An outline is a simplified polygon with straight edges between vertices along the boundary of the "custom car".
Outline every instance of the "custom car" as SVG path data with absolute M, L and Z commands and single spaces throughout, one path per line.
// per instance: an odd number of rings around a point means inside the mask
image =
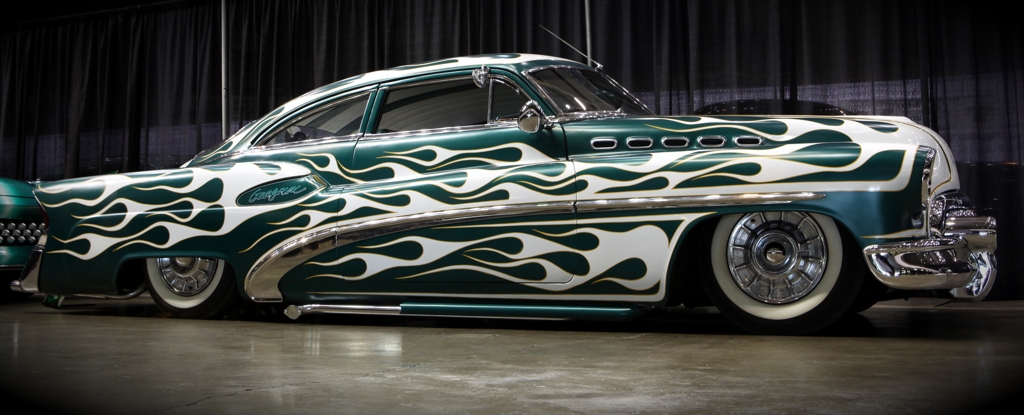
M 940 292 L 959 299 L 978 300 L 986 295 L 995 276 L 995 219 L 975 214 L 962 192 L 949 146 L 934 132 L 902 117 L 834 116 L 659 116 L 599 69 L 565 59 L 525 53 L 461 57 L 372 72 L 320 87 L 283 105 L 176 169 L 105 175 L 39 184 L 34 193 L 48 217 L 48 231 L 14 290 L 46 293 L 52 306 L 69 294 L 128 299 L 148 290 L 158 305 L 172 316 L 194 318 L 222 317 L 244 301 L 281 304 L 291 319 L 312 313 L 376 313 L 606 319 L 633 319 L 657 307 L 713 305 L 740 327 L 760 333 L 800 334 L 819 330 L 845 315 L 869 307 L 883 290 L 912 294 Z
M 39 238 L 45 231 L 42 214 L 38 204 L 32 194 L 32 187 L 29 183 L 0 177 L 0 282 L 8 284 L 19 278 L 32 250 Z M 7 290 L 0 290 L 0 302 L 8 301 L 27 297 L 32 293 L 23 293 Z

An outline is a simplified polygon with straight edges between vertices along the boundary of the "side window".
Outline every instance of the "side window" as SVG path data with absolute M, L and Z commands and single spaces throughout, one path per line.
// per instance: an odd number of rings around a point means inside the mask
M 457 81 L 422 85 L 389 91 L 376 132 L 383 133 L 473 125 L 481 125 L 486 123 L 486 113 L 487 91 L 478 87 L 469 79 Z
M 504 81 L 500 81 L 496 80 L 493 84 L 493 103 L 491 121 L 516 121 L 520 111 L 527 101 L 526 97 L 522 96 L 511 86 Z
M 487 116 L 489 89 L 477 87 L 469 78 L 456 81 L 421 85 L 389 91 L 376 132 L 383 133 L 479 125 L 501 120 L 516 119 L 519 111 L 526 101 L 516 90 L 502 82 L 494 82 L 494 104 L 490 121 Z
M 270 145 L 323 139 L 346 136 L 358 133 L 359 129 L 367 104 L 368 95 L 364 94 L 353 98 L 347 99 L 339 103 L 332 103 L 323 108 L 304 115 L 289 125 L 280 129 L 269 138 L 258 145 Z

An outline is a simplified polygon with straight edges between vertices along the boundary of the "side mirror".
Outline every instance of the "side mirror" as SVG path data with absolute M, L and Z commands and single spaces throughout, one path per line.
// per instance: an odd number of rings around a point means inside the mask
M 522 108 L 519 113 L 517 120 L 518 127 L 521 131 L 529 133 L 535 133 L 544 128 L 550 128 L 550 124 L 547 123 L 544 115 L 538 103 L 530 99 Z
M 472 78 L 474 82 L 477 87 L 482 88 L 488 85 L 490 80 L 489 75 L 490 70 L 488 66 L 483 66 L 480 68 L 474 69 L 472 73 Z

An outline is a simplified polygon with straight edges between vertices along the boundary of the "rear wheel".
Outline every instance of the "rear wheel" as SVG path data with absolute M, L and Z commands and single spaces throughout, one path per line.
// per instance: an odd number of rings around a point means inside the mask
M 771 334 L 804 334 L 820 330 L 843 316 L 859 292 L 864 266 L 852 241 L 841 233 L 832 219 L 819 214 L 799 212 L 759 212 L 724 216 L 718 224 L 711 240 L 711 272 L 703 273 L 704 283 L 712 299 L 724 315 L 741 327 L 752 332 Z
M 225 261 L 211 258 L 188 257 L 147 258 L 147 283 L 151 294 L 158 306 L 173 317 L 201 319 L 222 317 L 236 309 L 241 299 L 237 292 L 235 279 L 233 273 Z

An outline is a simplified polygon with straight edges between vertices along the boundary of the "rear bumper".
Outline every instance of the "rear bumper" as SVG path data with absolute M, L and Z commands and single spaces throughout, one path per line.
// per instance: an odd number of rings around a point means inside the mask
M 878 244 L 864 248 L 864 255 L 871 271 L 878 280 L 889 287 L 902 290 L 925 290 L 948 289 L 954 298 L 972 301 L 980 301 L 989 293 L 996 277 L 996 261 L 994 253 L 997 246 L 995 218 L 973 215 L 973 211 L 967 213 L 973 216 L 946 217 L 937 231 L 933 228 L 934 238 L 914 241 Z
M 13 291 L 27 293 L 39 293 L 39 271 L 47 237 L 45 233 L 39 239 L 38 243 L 33 249 L 19 279 L 12 281 L 10 288 Z

